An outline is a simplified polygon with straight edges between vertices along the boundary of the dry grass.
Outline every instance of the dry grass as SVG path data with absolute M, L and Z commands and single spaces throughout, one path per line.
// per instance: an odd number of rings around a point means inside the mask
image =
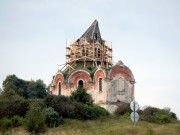
M 70 120 L 68 119 L 65 120 L 65 124 L 58 127 L 52 128 L 48 128 L 47 132 L 44 133 L 44 135 L 180 135 L 180 123 L 178 122 L 173 123 L 164 125 L 154 124 L 140 121 L 136 126 L 134 131 L 134 126 L 130 120 L 123 119 L 119 118 L 114 118 L 110 117 L 112 118 L 107 118 L 103 119 L 103 118 L 97 120 L 89 121 Z M 22 128 L 16 128 L 12 130 L 12 134 L 15 135 L 31 135 L 28 133 L 21 127 Z

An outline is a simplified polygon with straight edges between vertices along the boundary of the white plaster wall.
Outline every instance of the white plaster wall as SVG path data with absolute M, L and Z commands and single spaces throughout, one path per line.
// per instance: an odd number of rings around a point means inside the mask
M 131 96 L 132 88 L 132 84 L 128 81 L 125 80 L 121 74 L 117 74 L 112 80 L 108 81 L 107 86 L 107 101 L 110 102 L 115 102 L 119 101 L 126 102 L 131 102 L 132 97 Z M 120 94 L 120 92 L 118 92 L 117 87 L 118 83 L 117 85 L 117 82 L 121 77 L 124 81 L 124 94 Z
M 113 114 L 116 109 L 117 109 L 117 105 L 111 104 L 99 104 L 99 105 L 109 111 L 109 113 Z

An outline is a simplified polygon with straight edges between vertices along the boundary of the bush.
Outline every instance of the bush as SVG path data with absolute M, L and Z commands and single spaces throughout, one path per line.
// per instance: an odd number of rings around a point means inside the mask
M 109 115 L 108 111 L 103 108 L 99 106 L 93 105 L 95 106 L 90 106 L 80 103 L 77 102 L 73 103 L 75 107 L 75 118 L 80 119 L 86 120 L 91 119 L 96 119 L 102 116 L 107 116 Z
M 117 115 L 123 115 L 127 113 L 131 113 L 131 111 L 129 103 L 122 103 L 122 105 L 121 103 L 115 111 L 114 114 Z
M 0 122 L 0 131 L 4 133 L 6 131 L 12 126 L 11 120 L 5 117 L 6 118 L 1 119 Z
M 156 118 L 152 115 L 145 115 L 147 116 L 142 116 L 142 120 L 153 123 L 157 123 L 157 122 Z
M 24 101 L 26 101 L 23 98 L 16 94 L 14 90 L 10 89 L 7 90 L 6 88 L 5 92 L 4 90 L 0 96 L 0 118 L 7 117 L 9 118 L 13 116 L 14 115 L 21 115 L 25 114 L 27 110 L 22 108 L 24 107 L 22 106 Z M 19 111 L 21 110 L 22 112 Z
M 95 112 L 97 117 L 104 116 L 108 116 L 109 114 L 109 112 L 104 108 L 96 105 L 92 105 L 94 106 L 91 108 L 93 108 Z
M 27 100 L 23 100 L 20 105 L 20 108 L 19 108 L 17 113 L 15 114 L 20 116 L 22 117 L 26 117 L 25 116 L 30 107 L 28 101 Z
M 177 120 L 177 117 L 175 113 L 173 112 L 169 112 L 169 117 L 173 120 Z
M 62 96 L 56 96 L 50 95 L 45 98 L 45 103 L 47 107 L 52 107 L 58 114 L 64 118 L 73 118 L 86 120 L 89 119 L 93 119 L 97 118 L 101 116 L 106 116 L 110 114 L 103 108 L 98 106 L 93 105 L 89 106 L 86 104 L 81 103 L 83 102 L 72 102 L 68 97 Z
M 83 120 L 94 119 L 96 118 L 96 116 L 95 112 L 92 107 L 81 103 L 75 102 L 74 104 L 73 102 L 75 109 L 74 110 L 75 114 L 75 118 Z
M 46 119 L 46 125 L 47 123 L 48 127 L 52 127 L 57 126 L 64 123 L 64 121 L 62 117 L 59 117 L 59 115 L 56 111 L 55 112 L 53 108 L 49 107 L 48 108 L 44 108 L 43 111 L 44 115 L 45 113 Z
M 161 115 L 158 114 L 156 115 L 155 116 L 155 117 L 157 121 L 157 123 L 169 123 L 171 121 L 169 117 L 166 115 L 159 114 Z
M 13 127 L 17 127 L 23 125 L 24 121 L 25 120 L 21 117 L 16 115 L 11 118 L 12 126 Z
M 127 119 L 131 118 L 130 117 L 130 113 L 128 112 L 126 113 L 122 116 L 122 118 Z
M 68 97 L 60 95 L 56 96 L 57 95 L 49 95 L 45 98 L 44 102 L 46 106 L 55 106 L 53 108 L 57 105 L 62 104 L 60 103 L 71 104 L 72 103 L 70 99 Z
M 40 107 L 31 107 L 29 111 L 27 112 L 25 126 L 26 130 L 32 133 L 46 132 L 44 131 L 46 131 L 46 127 L 45 120 L 46 120 L 45 118 L 45 114 L 43 113 L 42 112 Z
M 40 107 L 42 110 L 45 106 L 44 99 L 29 99 L 27 100 L 29 107 Z
M 176 118 L 176 114 L 175 114 L 172 112 L 170 112 L 170 108 L 166 109 L 161 109 L 153 107 L 147 106 L 149 107 L 147 107 L 143 110 L 142 111 L 142 120 L 144 120 L 148 122 L 155 123 L 168 123 L 172 120 L 177 120 Z
M 71 100 L 76 102 L 80 102 L 84 104 L 91 105 L 93 104 L 93 100 L 91 95 L 87 93 L 85 89 L 80 87 L 78 89 L 72 92 L 70 98 Z
M 146 116 L 147 115 L 153 115 L 157 113 L 158 112 L 160 112 L 160 109 L 153 107 L 147 106 L 149 107 L 147 107 L 142 111 L 142 115 Z
M 54 108 L 55 111 L 58 112 L 59 116 L 62 116 L 64 118 L 72 118 L 76 117 L 74 115 L 74 107 L 71 101 L 68 97 L 62 96 L 48 95 L 45 99 L 45 104 L 47 107 L 51 107 Z

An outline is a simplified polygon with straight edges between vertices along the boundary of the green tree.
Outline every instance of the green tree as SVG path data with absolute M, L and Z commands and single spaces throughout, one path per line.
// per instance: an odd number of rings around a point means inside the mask
M 31 132 L 32 133 L 36 133 L 45 132 L 46 130 L 46 125 L 45 121 L 46 121 L 45 115 L 42 111 L 40 107 L 31 107 L 29 111 L 27 112 L 25 126 L 27 131 Z
M 13 89 L 17 94 L 26 98 L 27 98 L 27 90 L 26 92 L 28 82 L 18 78 L 18 77 L 15 76 L 17 75 L 8 75 L 4 81 L 3 82 L 3 88 L 4 90 L 9 89 Z
M 64 121 L 62 117 L 59 117 L 59 114 L 53 109 L 55 108 L 49 107 L 48 108 L 44 108 L 43 111 L 44 115 L 45 113 L 46 119 L 46 125 L 47 123 L 48 127 L 52 127 L 57 126 L 64 123 Z
M 34 80 L 28 81 L 27 81 L 20 79 L 14 75 L 8 75 L 4 81 L 3 82 L 3 90 L 10 89 L 14 90 L 18 95 L 22 96 L 27 99 L 28 98 L 44 98 L 47 94 L 46 90 L 46 86 L 43 81 L 39 79 L 40 80 L 32 81 Z
M 2 93 L 2 89 L 0 87 L 0 95 Z
M 78 88 L 78 89 L 72 92 L 70 98 L 72 101 L 80 102 L 84 104 L 91 105 L 93 104 L 93 100 L 91 95 L 86 92 L 85 88 L 79 87 Z
M 24 97 L 19 96 L 14 90 L 10 89 L 5 89 L 7 90 L 4 90 L 0 96 L 0 118 L 7 117 L 12 117 L 14 115 L 19 115 L 23 116 L 27 110 L 27 105 L 24 106 L 24 102 L 25 102 L 23 98 Z
M 28 84 L 27 88 L 28 98 L 43 98 L 47 96 L 46 87 L 46 86 L 42 80 L 39 80 L 35 81 L 30 81 Z

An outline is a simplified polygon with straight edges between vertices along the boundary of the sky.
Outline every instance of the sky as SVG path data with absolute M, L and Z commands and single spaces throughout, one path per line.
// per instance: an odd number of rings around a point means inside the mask
M 132 70 L 136 81 L 135 88 L 135 98 L 141 107 L 148 105 L 161 108 L 168 107 L 180 117 L 180 97 L 180 38 L 180 0 L 85 0 L 0 0 L 0 86 L 2 89 L 2 83 L 7 75 L 14 74 L 19 78 L 26 80 L 32 80 L 43 79 L 47 86 L 52 82 L 52 76 L 58 71 L 58 65 L 65 63 L 65 53 L 66 39 L 68 45 L 83 34 L 95 19 L 99 21 L 99 26 L 102 38 L 112 44 L 113 50 L 113 61 L 116 62 L 120 60 Z

